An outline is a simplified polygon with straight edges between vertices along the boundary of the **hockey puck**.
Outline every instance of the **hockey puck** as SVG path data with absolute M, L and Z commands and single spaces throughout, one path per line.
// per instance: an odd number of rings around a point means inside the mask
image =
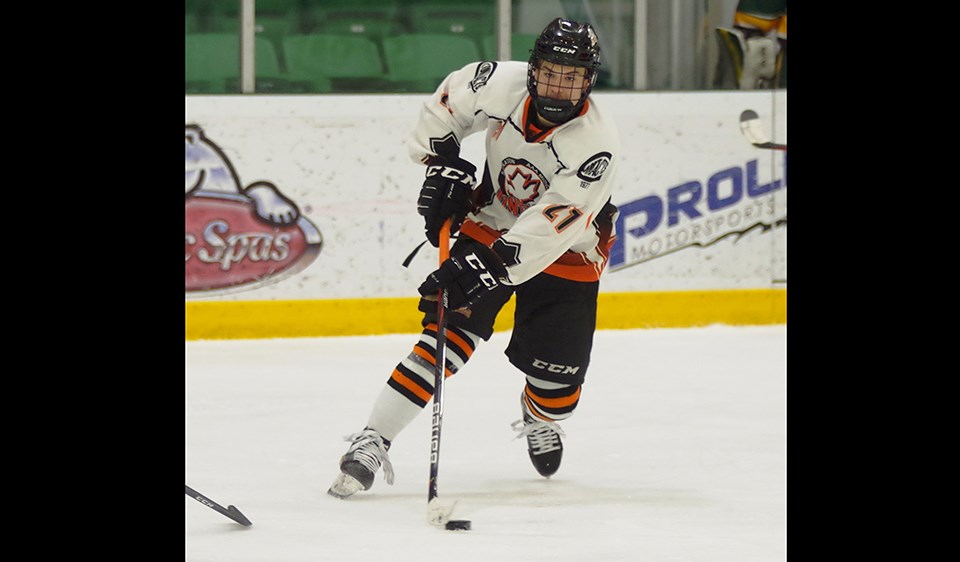
M 449 520 L 445 525 L 445 530 L 471 530 L 471 520 Z

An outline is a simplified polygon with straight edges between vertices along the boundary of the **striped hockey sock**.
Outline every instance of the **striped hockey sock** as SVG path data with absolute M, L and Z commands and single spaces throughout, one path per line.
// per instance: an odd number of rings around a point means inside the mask
M 521 398 L 523 418 L 513 423 L 512 427 L 519 432 L 517 438 L 525 437 L 528 444 L 528 454 L 534 467 L 540 475 L 548 478 L 555 474 L 561 463 L 563 452 L 562 438 L 565 434 L 556 422 L 570 418 L 579 401 L 581 385 L 565 385 L 528 376 Z
M 535 418 L 547 421 L 558 422 L 571 417 L 578 404 L 581 391 L 581 385 L 565 385 L 528 376 L 522 399 L 525 411 Z
M 432 399 L 434 389 L 436 346 L 436 324 L 431 323 L 425 327 L 412 351 L 396 366 L 376 402 L 366 425 L 376 429 L 384 437 L 391 441 L 401 432 Z M 445 376 L 449 378 L 463 367 L 472 355 L 482 338 L 471 332 L 447 325 L 447 346 Z

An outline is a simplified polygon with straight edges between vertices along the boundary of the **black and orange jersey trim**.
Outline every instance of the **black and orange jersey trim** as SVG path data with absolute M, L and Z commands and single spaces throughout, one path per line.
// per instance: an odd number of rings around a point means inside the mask
M 580 252 L 567 251 L 545 269 L 544 273 L 565 279 L 581 282 L 589 282 L 598 281 L 609 258 L 610 251 L 616 238 L 612 233 L 613 227 L 611 222 L 599 222 L 598 227 L 599 241 L 596 250 L 602 257 L 602 261 L 598 263 L 590 260 L 584 253 Z M 485 225 L 475 222 L 468 218 L 461 227 L 461 233 L 489 247 L 503 234 Z
M 555 129 L 557 125 L 546 128 L 541 128 L 533 117 L 535 112 L 531 111 L 532 101 L 532 97 L 528 96 L 524 104 L 523 115 L 522 119 L 524 130 L 524 137 L 527 143 L 535 142 L 539 142 L 545 139 L 548 134 Z M 578 117 L 584 115 L 588 111 L 590 103 L 588 98 L 577 115 Z

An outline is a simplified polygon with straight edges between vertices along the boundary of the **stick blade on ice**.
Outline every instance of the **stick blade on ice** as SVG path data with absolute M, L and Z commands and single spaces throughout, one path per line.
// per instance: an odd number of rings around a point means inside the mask
M 434 497 L 428 501 L 427 515 L 427 519 L 430 524 L 439 527 L 444 527 L 451 518 L 452 513 L 457 502 L 447 503 L 441 503 L 438 497 Z
M 740 126 L 741 130 L 748 140 L 753 144 L 763 144 L 769 142 L 770 140 L 766 133 L 757 113 L 749 109 L 743 111 L 740 116 Z
M 753 110 L 747 109 L 742 112 L 740 116 L 740 128 L 745 137 L 755 146 L 759 148 L 765 148 L 779 150 L 786 150 L 787 146 L 785 144 L 773 143 L 768 135 L 764 126 L 757 113 Z
M 226 508 L 209 498 L 193 489 L 185 484 L 185 492 L 187 496 L 191 497 L 204 505 L 246 527 L 252 526 L 252 522 L 234 506 L 230 505 Z
M 233 505 L 228 505 L 228 516 L 238 523 L 244 526 L 252 526 L 252 522 Z

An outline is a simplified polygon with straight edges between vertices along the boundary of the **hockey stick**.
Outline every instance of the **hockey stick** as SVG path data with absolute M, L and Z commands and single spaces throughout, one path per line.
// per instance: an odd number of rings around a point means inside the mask
M 188 486 L 184 486 L 186 495 L 191 497 L 203 504 L 222 514 L 240 524 L 247 527 L 252 526 L 252 522 L 239 511 L 235 506 L 231 505 L 225 508 Z
M 760 148 L 787 151 L 787 144 L 772 143 L 767 133 L 756 112 L 748 109 L 743 111 L 740 116 L 740 127 L 743 134 L 755 147 Z
M 448 300 L 448 291 L 442 288 L 438 296 L 436 339 L 435 372 L 430 455 L 430 471 L 429 476 L 427 518 L 430 524 L 450 530 L 470 530 L 470 522 L 465 520 L 450 520 L 455 503 L 447 505 L 441 504 L 438 495 L 437 484 L 439 465 L 440 443 L 443 409 L 443 391 L 445 375 L 446 351 L 446 316 Z M 439 236 L 439 261 L 441 265 L 449 256 L 449 247 L 451 220 L 447 219 L 442 225 Z

